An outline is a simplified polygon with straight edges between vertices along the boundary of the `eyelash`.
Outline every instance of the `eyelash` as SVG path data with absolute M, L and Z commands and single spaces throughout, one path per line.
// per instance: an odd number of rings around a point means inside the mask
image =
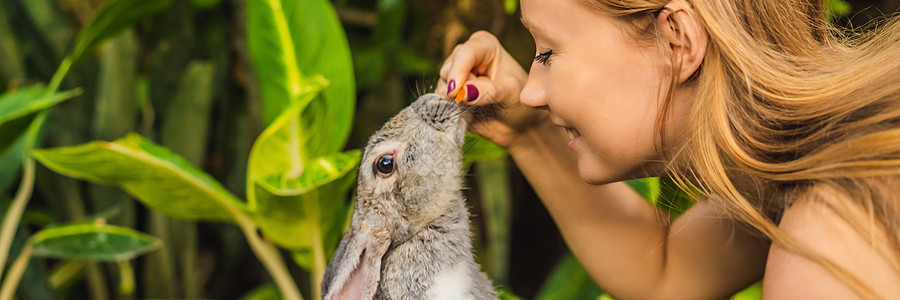
M 548 50 L 548 51 L 541 53 L 534 57 L 534 60 L 542 64 L 547 64 L 548 61 L 553 53 L 553 51 L 552 50 Z

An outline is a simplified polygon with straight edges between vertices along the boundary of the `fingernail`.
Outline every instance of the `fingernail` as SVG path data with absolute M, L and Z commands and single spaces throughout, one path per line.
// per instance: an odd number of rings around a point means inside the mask
M 476 100 L 479 96 L 479 92 L 476 86 L 469 84 L 471 85 L 466 85 L 466 89 L 467 101 L 470 102 Z
M 456 85 L 455 80 L 451 80 L 448 84 L 448 88 L 447 92 L 448 96 L 456 87 Z

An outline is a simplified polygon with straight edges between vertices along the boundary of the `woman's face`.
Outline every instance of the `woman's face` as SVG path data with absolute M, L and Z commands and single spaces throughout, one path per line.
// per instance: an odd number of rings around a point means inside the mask
M 651 43 L 638 43 L 627 31 L 628 25 L 575 0 L 521 0 L 523 22 L 533 35 L 536 45 L 536 58 L 532 65 L 527 83 L 521 93 L 521 104 L 548 110 L 553 123 L 566 129 L 569 137 L 568 145 L 577 155 L 580 175 L 588 182 L 598 184 L 651 175 L 659 175 L 661 155 L 658 150 L 657 115 L 667 91 L 670 71 L 663 49 Z M 671 120 L 678 117 L 677 105 L 673 102 Z M 669 121 L 667 131 L 677 130 L 680 126 Z

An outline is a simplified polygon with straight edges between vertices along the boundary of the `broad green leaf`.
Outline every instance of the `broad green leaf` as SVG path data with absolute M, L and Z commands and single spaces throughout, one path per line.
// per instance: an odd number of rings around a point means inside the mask
M 665 177 L 652 177 L 648 178 L 636 179 L 624 182 L 639 194 L 642 198 L 666 212 L 671 216 L 675 217 L 679 216 L 693 205 L 696 201 L 691 195 L 680 188 L 671 178 Z
M 493 159 L 505 156 L 507 154 L 506 150 L 498 146 L 489 140 L 471 132 L 467 131 L 465 137 L 463 148 L 463 159 L 465 166 L 473 162 Z
M 571 253 L 566 253 L 560 260 L 545 280 L 535 299 L 541 300 L 560 299 L 596 299 L 603 294 L 602 291 L 591 278 L 581 265 Z
M 261 179 L 256 183 L 264 188 L 270 193 L 281 196 L 292 196 L 307 193 L 323 185 L 336 180 L 345 176 L 357 167 L 361 158 L 361 151 L 357 150 L 352 150 L 342 153 L 336 153 L 316 158 L 305 165 L 302 173 L 295 177 L 291 177 L 289 173 L 273 174 Z
M 113 142 L 98 141 L 76 146 L 37 150 L 33 154 L 42 164 L 59 173 L 72 177 L 97 183 L 115 185 L 121 187 L 148 206 L 172 217 L 198 220 L 221 221 L 231 221 L 234 213 L 239 213 L 244 208 L 244 204 L 210 176 L 192 166 L 186 161 L 165 148 L 154 144 L 138 135 L 133 133 Z
M 303 78 L 319 74 L 331 83 L 301 114 L 303 130 L 308 131 L 314 143 L 304 144 L 305 152 L 315 156 L 336 152 L 342 149 L 350 132 L 355 106 L 355 89 L 352 62 L 345 34 L 334 10 L 329 2 L 324 0 L 288 1 L 278 0 L 252 0 L 247 3 L 247 33 L 250 53 L 261 85 L 264 121 L 268 124 L 274 121 L 282 111 L 301 98 L 303 91 Z
M 114 0 L 100 9 L 98 13 L 83 27 L 76 38 L 75 45 L 67 58 L 72 62 L 77 62 L 90 49 L 103 40 L 118 33 L 124 29 L 143 19 L 162 11 L 168 7 L 174 0 Z
M 315 143 L 309 129 L 300 125 L 300 113 L 315 97 L 327 83 L 319 76 L 316 80 L 306 80 L 302 87 L 303 91 L 293 103 L 284 109 L 281 113 L 260 135 L 252 147 L 248 161 L 248 183 L 252 183 L 273 175 L 284 174 L 288 177 L 296 177 L 303 173 L 304 165 L 309 164 L 305 160 L 309 160 L 312 154 L 304 150 L 303 144 Z M 254 205 L 253 197 L 249 197 L 250 205 Z
M 639 194 L 643 199 L 652 204 L 656 204 L 659 197 L 660 189 L 660 181 L 658 177 L 651 177 L 647 178 L 636 179 L 625 181 L 625 183 Z
M 157 238 L 123 227 L 101 224 L 77 224 L 51 228 L 42 230 L 34 235 L 30 240 L 35 256 L 71 259 L 81 259 L 105 261 L 116 261 L 127 260 L 159 248 L 162 244 Z
M 54 94 L 48 96 L 44 96 L 44 87 L 41 85 L 33 85 L 18 90 L 0 95 L 0 153 L 5 152 L 9 146 L 13 143 L 25 132 L 39 112 L 51 107 L 63 101 L 73 98 L 81 93 L 81 89 L 76 89 Z
M 359 150 L 314 157 L 304 152 L 302 145 L 315 142 L 305 129 L 309 127 L 300 125 L 302 118 L 299 114 L 323 85 L 320 80 L 318 84 L 308 86 L 301 98 L 283 111 L 259 137 L 252 147 L 248 165 L 248 203 L 256 218 L 257 223 L 268 237 L 280 245 L 293 250 L 312 249 L 317 235 L 321 235 L 327 246 L 333 235 L 339 239 L 345 213 L 349 207 L 345 200 L 360 158 Z
M 288 196 L 279 196 L 270 193 L 265 189 L 258 185 L 254 187 L 258 204 L 253 211 L 254 220 L 268 238 L 281 246 L 311 256 L 298 260 L 312 262 L 311 258 L 316 240 L 320 240 L 324 249 L 324 257 L 328 258 L 333 253 L 342 234 L 348 216 L 347 211 L 351 208 L 350 203 L 347 199 L 348 192 L 356 177 L 354 172 L 349 172 L 344 176 L 320 186 L 303 194 Z M 312 265 L 300 264 L 306 268 Z
M 761 299 L 762 287 L 762 281 L 756 283 L 737 293 L 730 298 L 733 300 L 757 300 Z
M 681 189 L 671 178 L 664 177 L 659 179 L 660 185 L 660 191 L 656 206 L 662 210 L 667 212 L 671 217 L 678 217 L 697 202 L 695 198 L 690 194 Z M 691 190 L 695 195 L 700 194 L 695 190 Z M 692 189 L 694 187 L 688 187 Z

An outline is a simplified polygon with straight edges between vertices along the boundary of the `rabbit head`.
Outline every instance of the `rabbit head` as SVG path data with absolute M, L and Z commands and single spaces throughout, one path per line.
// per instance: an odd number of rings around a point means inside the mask
M 466 124 L 456 103 L 446 100 L 435 93 L 422 96 L 395 116 L 370 138 L 362 158 L 358 179 L 357 198 L 350 228 L 329 265 L 323 282 L 325 299 L 370 299 L 375 295 L 379 281 L 382 258 L 392 244 L 400 244 L 462 200 L 460 189 L 462 182 L 462 147 L 465 135 Z

